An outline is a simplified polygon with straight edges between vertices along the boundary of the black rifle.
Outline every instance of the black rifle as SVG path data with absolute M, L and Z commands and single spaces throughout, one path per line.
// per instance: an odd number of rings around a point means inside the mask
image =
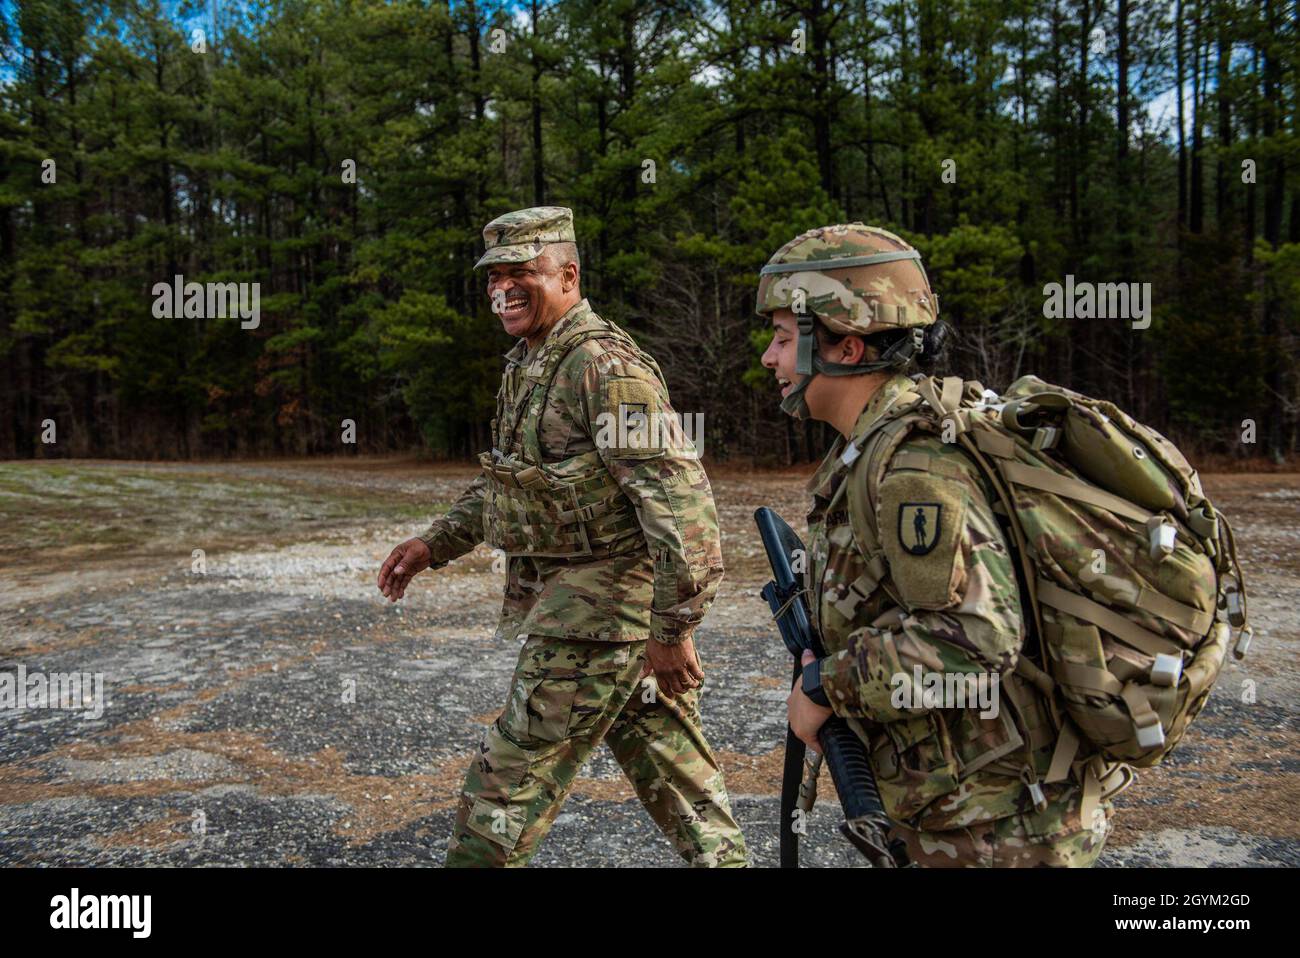
M 892 851 L 886 837 L 889 820 L 885 814 L 864 744 L 844 720 L 832 715 L 819 730 L 818 740 L 846 817 L 840 831 L 876 867 L 896 867 L 902 859 L 900 849 Z M 811 650 L 820 660 L 826 653 L 812 627 L 802 588 L 793 571 L 792 559 L 797 555 L 807 558 L 802 543 L 790 527 L 772 510 L 763 506 L 755 512 L 755 519 L 774 577 L 761 591 L 772 610 L 785 644 L 794 658 L 793 680 L 798 681 L 802 672 L 801 658 L 804 650 Z M 798 867 L 799 833 L 792 820 L 811 811 L 821 758 L 806 759 L 806 746 L 787 725 L 787 732 L 781 803 L 780 867 Z

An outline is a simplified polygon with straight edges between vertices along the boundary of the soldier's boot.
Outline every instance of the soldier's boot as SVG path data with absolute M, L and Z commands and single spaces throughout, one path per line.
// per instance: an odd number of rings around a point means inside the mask
M 1091 867 L 1101 854 L 1109 832 L 1112 807 L 1108 802 L 1102 802 L 1089 827 L 1084 827 L 1079 815 L 1079 794 L 1075 790 L 1050 804 L 1044 811 L 1012 816 L 963 828 L 938 832 L 923 832 L 896 826 L 890 834 L 905 840 L 910 861 L 922 867 Z
M 721 770 L 703 734 L 698 706 L 698 689 L 672 699 L 659 692 L 652 679 L 647 679 L 631 696 L 605 738 L 648 812 L 687 863 L 702 867 L 744 867 L 747 863 L 747 851 L 743 836 L 733 816 Z
M 581 766 L 603 738 L 637 685 L 641 661 L 638 643 L 581 642 L 534 636 L 524 642 L 504 712 L 487 730 L 467 774 L 446 859 L 447 867 L 526 865 L 555 820 Z

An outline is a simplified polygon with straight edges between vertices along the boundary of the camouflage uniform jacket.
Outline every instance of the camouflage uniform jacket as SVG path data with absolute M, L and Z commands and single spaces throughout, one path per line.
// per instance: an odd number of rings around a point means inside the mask
M 613 479 L 634 510 L 632 529 L 605 555 L 579 558 L 510 554 L 501 624 L 501 634 L 547 635 L 575 639 L 631 641 L 649 638 L 674 645 L 688 636 L 710 607 L 723 573 L 718 520 L 709 482 L 690 442 L 673 442 L 666 429 L 627 429 L 629 414 L 646 413 L 646 421 L 670 422 L 673 414 L 658 367 L 618 327 L 596 316 L 585 299 L 560 318 L 542 343 L 530 352 L 522 339 L 509 351 L 492 430 L 496 457 L 535 465 L 530 446 L 539 450 L 542 469 L 554 475 L 556 465 L 582 457 Z M 491 494 L 489 480 L 482 474 L 420 537 L 430 546 L 435 569 L 485 540 L 484 499 Z M 572 346 L 576 326 L 600 325 L 603 331 Z
M 851 471 L 851 443 L 840 437 L 808 485 L 815 504 L 808 518 L 810 555 L 806 575 L 809 605 L 828 654 L 821 664 L 823 685 L 835 714 L 845 717 L 867 744 L 886 811 L 896 822 L 924 831 L 942 831 L 1035 811 L 1026 784 L 1037 780 L 1051 755 L 1031 753 L 1017 727 L 1047 723 L 1045 706 L 1013 672 L 1023 641 L 1021 606 L 1013 560 L 976 466 L 956 447 L 930 435 L 913 435 L 889 458 L 875 491 L 877 543 L 850 522 L 845 480 L 870 481 L 865 470 Z M 926 675 L 984 675 L 998 709 L 995 717 L 968 696 L 964 707 L 925 696 Z M 863 410 L 849 439 L 860 439 L 911 388 L 911 381 L 900 374 L 887 381 Z M 1074 785 L 1045 786 L 1047 797 L 1054 801 Z

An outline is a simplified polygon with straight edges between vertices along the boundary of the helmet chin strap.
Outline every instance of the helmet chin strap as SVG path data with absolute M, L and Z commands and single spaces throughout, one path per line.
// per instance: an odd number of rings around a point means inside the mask
M 818 373 L 830 376 L 860 375 L 885 370 L 904 370 L 922 350 L 924 343 L 924 328 L 912 327 L 910 336 L 902 339 L 885 350 L 878 360 L 861 364 L 847 364 L 825 361 L 817 354 L 815 337 L 813 332 L 814 318 L 810 315 L 799 315 L 798 320 L 798 334 L 795 372 L 805 377 L 780 403 L 781 411 L 799 420 L 810 418 L 805 391 Z
M 783 412 L 798 420 L 808 419 L 810 415 L 805 398 L 803 394 L 812 379 L 811 374 L 803 379 L 780 403 L 780 407 Z

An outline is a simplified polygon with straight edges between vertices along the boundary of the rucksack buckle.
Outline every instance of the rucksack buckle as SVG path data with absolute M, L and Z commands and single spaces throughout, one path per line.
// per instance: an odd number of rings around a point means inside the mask
M 1190 512 L 1186 521 L 1193 531 L 1205 541 L 1207 545 L 1211 545 L 1218 539 L 1219 521 L 1212 507 L 1207 503 Z
M 1032 802 L 1036 811 L 1041 813 L 1047 808 L 1047 800 L 1045 792 L 1042 786 L 1036 779 L 1033 772 L 1029 766 L 1025 766 L 1021 772 L 1021 779 L 1028 791 Z
M 1243 628 L 1245 624 L 1245 605 L 1239 585 L 1234 581 L 1229 581 L 1224 590 L 1228 620 L 1234 628 Z
M 1165 687 L 1176 687 L 1180 678 L 1183 664 L 1181 655 L 1160 653 L 1155 656 L 1155 660 L 1149 674 L 1149 680 L 1154 685 Z
M 1032 782 L 1028 785 L 1031 798 L 1034 804 L 1036 811 L 1040 812 L 1044 811 L 1047 805 L 1047 800 L 1042 786 L 1037 782 Z
M 1035 429 L 1031 444 L 1033 449 L 1040 451 L 1052 450 L 1058 445 L 1061 433 L 1061 428 L 1053 426 L 1043 426 Z
M 1163 746 L 1165 742 L 1165 735 L 1158 716 L 1151 723 L 1144 725 L 1135 724 L 1136 730 L 1136 740 L 1141 749 L 1154 749 Z
M 1244 658 L 1247 652 L 1253 637 L 1253 630 L 1248 625 L 1240 631 L 1234 644 L 1233 652 L 1234 658 L 1239 660 Z
M 1150 556 L 1154 561 L 1161 561 L 1173 552 L 1177 534 L 1177 529 L 1162 516 L 1155 516 L 1147 521 Z

